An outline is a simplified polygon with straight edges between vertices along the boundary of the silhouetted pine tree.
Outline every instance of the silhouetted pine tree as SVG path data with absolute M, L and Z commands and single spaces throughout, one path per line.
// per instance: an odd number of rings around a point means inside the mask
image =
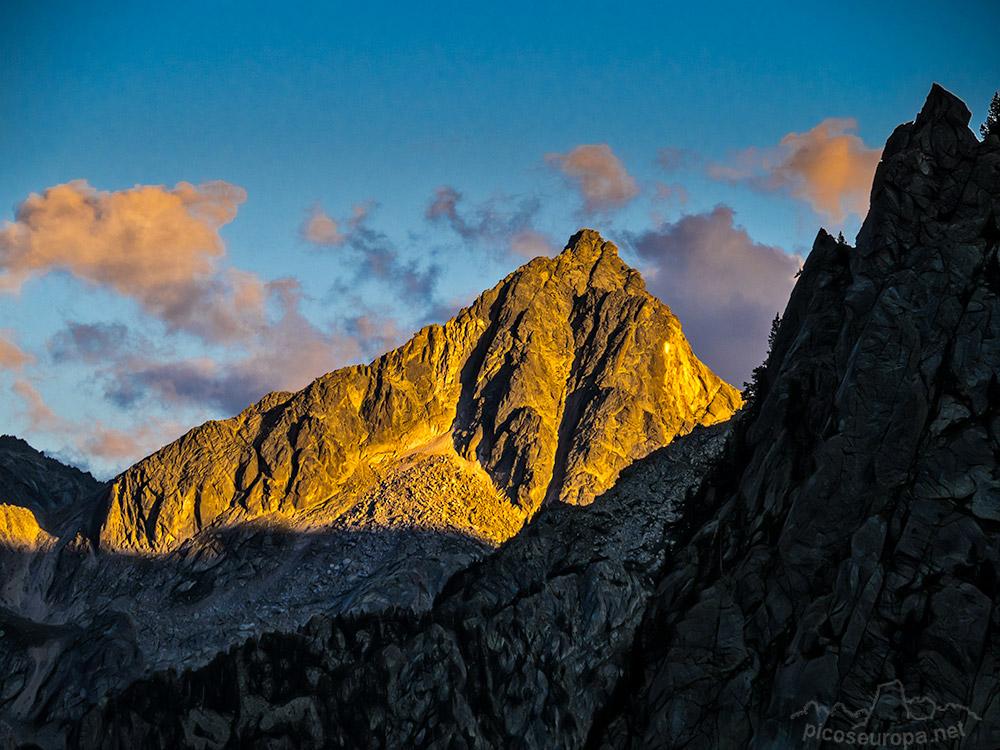
M 769 335 L 767 352 L 762 363 L 753 369 L 750 382 L 744 382 L 742 395 L 744 402 L 744 411 L 750 413 L 758 408 L 764 378 L 780 324 L 780 314 L 777 312 L 772 322 L 771 330 Z
M 980 130 L 981 134 L 984 139 L 989 135 L 993 134 L 1000 135 L 1000 92 L 995 92 L 986 120 L 981 126 Z

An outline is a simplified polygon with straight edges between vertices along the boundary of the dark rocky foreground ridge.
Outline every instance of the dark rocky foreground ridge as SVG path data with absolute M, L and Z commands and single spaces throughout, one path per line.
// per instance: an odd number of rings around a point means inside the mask
M 887 142 L 873 185 L 871 207 L 854 249 L 821 233 L 789 302 L 769 363 L 756 418 L 741 421 L 718 481 L 703 494 L 693 535 L 670 562 L 670 573 L 660 581 L 637 644 L 643 669 L 629 681 L 619 712 L 599 731 L 600 745 L 611 747 L 802 747 L 806 717 L 791 718 L 809 702 L 866 709 L 883 686 L 899 680 L 907 695 L 974 712 L 964 725 L 965 739 L 940 745 L 984 749 L 1000 747 L 998 583 L 1000 579 L 1000 224 L 1000 143 L 995 136 L 980 144 L 968 128 L 970 113 L 959 99 L 935 85 L 915 122 L 899 126 Z M 870 727 L 900 727 L 899 717 L 876 709 Z
M 887 143 L 873 186 L 871 209 L 854 249 L 820 232 L 783 317 L 756 403 L 735 422 L 721 459 L 707 466 L 728 427 L 697 431 L 633 466 L 613 489 L 589 508 L 550 507 L 496 553 L 454 577 L 428 612 L 362 617 L 316 617 L 301 631 L 253 638 L 194 672 L 155 674 L 92 708 L 72 730 L 72 745 L 85 748 L 180 747 L 405 747 L 778 748 L 838 746 L 808 737 L 808 723 L 845 731 L 923 731 L 962 726 L 933 747 L 1000 748 L 1000 657 L 998 589 L 1000 582 L 1000 139 L 976 141 L 965 104 L 935 85 L 916 121 L 898 127 Z

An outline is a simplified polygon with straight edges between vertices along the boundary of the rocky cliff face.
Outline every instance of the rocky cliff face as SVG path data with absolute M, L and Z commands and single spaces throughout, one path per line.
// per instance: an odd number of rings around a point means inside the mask
M 692 457 L 711 453 L 702 442 L 725 437 L 699 431 L 641 462 L 604 498 L 588 508 L 551 508 L 493 555 L 454 579 L 429 612 L 372 618 L 317 618 L 299 633 L 256 637 L 199 670 L 144 679 L 86 716 L 73 732 L 78 747 L 424 747 L 779 748 L 835 746 L 808 728 L 883 732 L 945 729 L 942 745 L 991 750 L 1000 746 L 998 622 L 1000 458 L 1000 140 L 977 141 L 967 127 L 970 115 L 962 103 L 936 85 L 916 121 L 897 128 L 887 145 L 873 185 L 871 210 L 854 249 L 821 232 L 787 307 L 755 408 L 735 425 L 722 460 L 709 470 Z M 842 723 L 847 716 L 862 716 L 857 728 Z
M 359 504 L 385 494 L 388 474 L 397 478 L 403 460 L 437 476 L 456 475 L 446 502 L 478 509 L 475 513 L 448 515 L 454 529 L 496 543 L 508 537 L 548 499 L 584 504 L 612 485 L 622 468 L 696 426 L 726 420 L 741 403 L 738 393 L 697 361 L 668 308 L 646 293 L 641 277 L 618 258 L 616 248 L 591 230 L 582 230 L 556 259 L 538 258 L 505 279 L 447 324 L 425 327 L 406 344 L 369 365 L 347 368 L 322 377 L 298 394 L 274 393 L 229 421 L 207 423 L 128 470 L 113 482 L 99 536 L 102 550 L 170 551 L 209 526 L 230 526 L 269 514 L 312 526 L 328 523 Z M 413 504 L 411 513 L 396 514 L 403 522 L 432 521 L 430 509 Z
M 109 671 L 129 674 L 128 659 L 119 659 L 116 652 L 106 648 L 108 641 L 93 637 L 79 627 L 42 624 L 38 620 L 46 614 L 45 593 L 50 584 L 60 536 L 74 531 L 97 497 L 102 486 L 89 474 L 65 465 L 31 448 L 25 441 L 6 435 L 0 437 L 0 717 L 8 718 L 35 703 L 55 707 L 65 698 L 52 690 L 52 686 L 63 681 L 46 679 L 53 673 L 71 674 L 73 691 L 90 692 L 79 674 L 101 675 Z M 0 749 L 15 745 L 10 727 L 0 718 Z M 98 632 L 110 632 L 111 618 L 99 616 Z M 58 659 L 63 654 L 70 655 L 63 662 Z
M 757 419 L 740 427 L 719 486 L 705 495 L 699 530 L 672 563 L 658 589 L 638 646 L 644 668 L 629 686 L 628 705 L 602 735 L 611 747 L 806 747 L 808 716 L 797 715 L 811 700 L 823 708 L 868 709 L 884 687 L 897 682 L 907 695 L 972 712 L 955 747 L 1000 748 L 1000 709 L 996 689 L 1000 666 L 1000 644 L 994 636 L 1000 619 L 1000 526 L 1000 327 L 1000 141 L 978 142 L 968 127 L 970 112 L 961 101 L 935 85 L 916 121 L 898 127 L 888 141 L 873 184 L 871 209 L 854 249 L 821 233 L 790 300 L 771 356 Z M 876 706 L 867 728 L 890 731 L 901 728 L 897 714 Z M 909 730 L 946 726 L 939 719 L 909 726 Z

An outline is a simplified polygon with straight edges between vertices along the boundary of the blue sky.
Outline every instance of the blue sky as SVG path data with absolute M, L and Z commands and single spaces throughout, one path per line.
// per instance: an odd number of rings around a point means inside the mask
M 699 356 L 738 387 L 763 355 L 770 318 L 784 306 L 792 277 L 820 225 L 852 239 L 860 225 L 871 171 L 892 128 L 916 115 L 932 82 L 939 82 L 969 103 L 976 128 L 1000 79 L 991 33 L 1000 19 L 994 3 L 966 3 L 960 13 L 930 3 L 842 4 L 788 8 L 775 4 L 510 3 L 483 8 L 467 3 L 384 5 L 217 2 L 208 4 L 54 3 L 10 6 L 0 33 L 0 207 L 0 388 L 0 428 L 105 477 L 204 419 L 226 417 L 270 389 L 300 387 L 330 368 L 370 359 L 428 322 L 440 321 L 536 253 L 556 252 L 577 228 L 590 225 L 615 242 L 680 318 Z

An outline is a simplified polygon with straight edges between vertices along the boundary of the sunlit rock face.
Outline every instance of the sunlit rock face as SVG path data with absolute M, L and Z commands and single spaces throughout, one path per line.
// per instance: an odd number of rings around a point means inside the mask
M 0 503 L 0 545 L 20 547 L 33 547 L 52 538 L 42 530 L 31 510 L 18 506 Z
M 613 484 L 622 468 L 696 426 L 727 420 L 742 403 L 738 392 L 718 378 L 694 356 L 669 308 L 648 294 L 638 273 L 619 260 L 616 247 L 591 230 L 581 230 L 557 258 L 537 258 L 506 278 L 449 322 L 423 328 L 408 343 L 365 366 L 350 367 L 325 375 L 297 394 L 273 393 L 231 420 L 205 424 L 131 468 L 113 481 L 99 538 L 103 550 L 171 551 L 208 526 L 230 526 L 263 516 L 290 521 L 303 529 L 338 519 L 364 525 L 412 525 L 453 530 L 495 544 L 511 536 L 548 499 L 584 505 Z

